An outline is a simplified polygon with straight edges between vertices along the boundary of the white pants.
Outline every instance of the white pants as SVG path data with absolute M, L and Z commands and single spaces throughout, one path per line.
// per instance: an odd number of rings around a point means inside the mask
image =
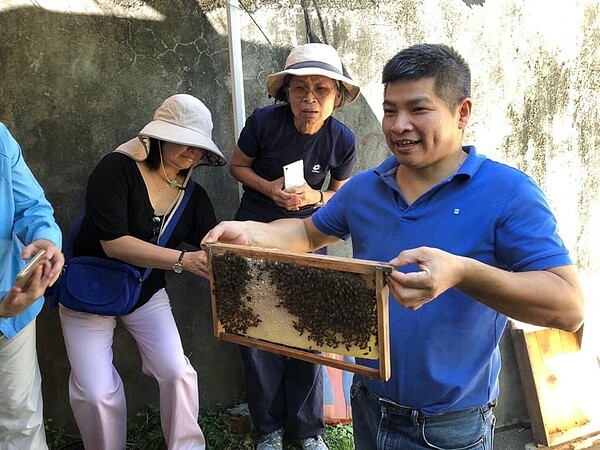
M 13 339 L 8 339 L 0 333 L 0 450 L 47 450 L 46 440 L 43 421 L 43 409 L 40 372 L 38 364 L 36 349 L 36 326 L 34 320 L 22 330 Z
M 71 366 L 69 385 L 70 401 L 86 450 L 120 450 L 126 447 L 127 417 L 125 396 L 122 381 L 113 364 L 113 336 L 117 321 L 113 316 L 102 316 L 77 312 L 61 306 L 59 312 L 67 353 Z M 119 318 L 136 341 L 142 360 L 142 372 L 157 379 L 159 385 L 161 424 L 169 450 L 205 450 L 204 436 L 198 424 L 199 400 L 197 374 L 184 354 L 180 337 L 173 317 L 169 300 L 165 290 L 161 288 L 149 302 L 128 315 Z

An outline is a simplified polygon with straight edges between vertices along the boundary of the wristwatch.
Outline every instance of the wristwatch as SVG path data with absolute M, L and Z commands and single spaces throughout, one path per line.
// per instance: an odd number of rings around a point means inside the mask
M 324 204 L 324 196 L 322 191 L 319 191 L 320 197 L 319 201 L 313 205 L 313 208 L 316 209 L 322 207 Z
M 176 261 L 172 267 L 172 268 L 175 273 L 179 274 L 183 272 L 183 261 L 184 255 L 186 252 L 186 250 L 182 250 L 180 254 L 177 263 Z

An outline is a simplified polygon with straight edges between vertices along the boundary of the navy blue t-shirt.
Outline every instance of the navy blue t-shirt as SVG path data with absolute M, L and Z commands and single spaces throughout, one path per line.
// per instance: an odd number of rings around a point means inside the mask
M 350 177 L 356 158 L 355 136 L 350 129 L 333 117 L 329 117 L 322 128 L 315 135 L 304 135 L 297 131 L 293 123 L 293 114 L 288 103 L 257 108 L 247 120 L 238 140 L 238 146 L 245 155 L 254 159 L 252 167 L 256 174 L 270 182 L 283 176 L 283 166 L 301 159 L 304 159 L 304 179 L 314 189 L 321 189 L 329 172 L 335 180 L 345 180 Z M 268 218 L 269 221 L 285 217 L 308 217 L 314 210 L 310 206 L 297 211 L 288 211 L 279 206 L 268 197 L 244 185 L 244 192 L 239 209 L 245 209 Z

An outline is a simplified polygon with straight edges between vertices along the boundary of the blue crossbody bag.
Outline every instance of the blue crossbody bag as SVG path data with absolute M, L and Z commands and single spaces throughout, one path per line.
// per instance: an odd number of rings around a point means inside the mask
M 77 311 L 100 315 L 119 316 L 128 314 L 136 305 L 140 295 L 142 283 L 150 274 L 153 268 L 147 268 L 142 276 L 136 267 L 118 260 L 87 256 L 72 257 L 74 241 L 78 234 L 84 214 L 82 212 L 69 233 L 65 248 L 66 264 L 62 275 L 53 293 L 53 302 L 55 306 L 59 303 L 66 307 Z M 162 246 L 166 244 L 186 205 L 193 189 L 193 183 L 190 179 L 187 185 L 182 199 L 160 237 L 157 245 Z

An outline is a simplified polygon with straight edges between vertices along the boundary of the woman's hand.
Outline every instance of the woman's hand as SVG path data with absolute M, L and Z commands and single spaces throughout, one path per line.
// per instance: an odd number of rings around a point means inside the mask
M 285 189 L 279 192 L 279 198 L 270 197 L 280 206 L 291 211 L 300 209 L 302 207 L 313 205 L 320 201 L 321 195 L 319 191 L 312 188 L 305 182 L 303 186 L 295 188 Z M 279 181 L 284 179 L 276 180 Z
M 284 178 L 282 177 L 272 181 L 263 180 L 263 192 L 279 206 L 288 210 L 298 210 L 302 204 L 303 188 L 297 188 L 284 190 Z
M 317 205 L 316 204 L 321 201 L 322 192 L 314 189 L 309 185 L 305 182 L 303 186 L 296 188 L 285 190 L 284 192 L 296 195 L 297 206 L 298 205 L 295 209 L 299 209 L 300 207 Z
M 208 278 L 208 259 L 205 251 L 201 250 L 197 251 L 189 251 L 185 253 L 183 260 L 183 264 L 184 270 L 204 278 Z

